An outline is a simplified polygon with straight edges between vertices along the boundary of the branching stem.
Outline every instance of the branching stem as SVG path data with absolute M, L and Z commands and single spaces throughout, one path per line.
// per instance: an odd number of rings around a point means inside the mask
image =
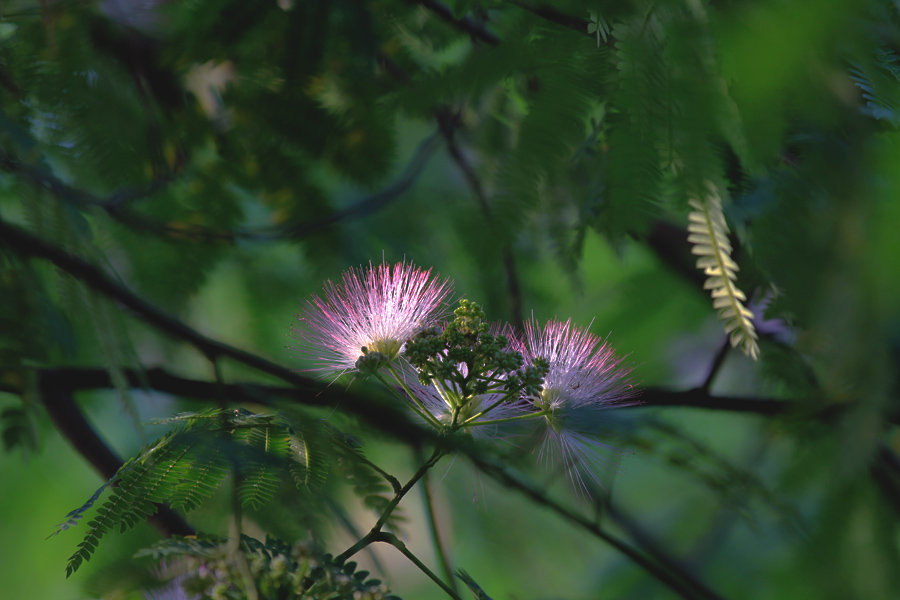
M 394 535 L 388 532 L 378 532 L 372 541 L 384 542 L 393 546 L 415 565 L 444 591 L 449 596 L 455 600 L 462 600 L 458 593 L 444 582 L 408 549 L 404 543 Z
M 440 423 L 428 410 L 418 397 L 418 396 L 411 391 L 405 382 L 394 369 L 390 364 L 388 368 L 394 378 L 404 391 L 407 397 L 412 403 L 413 409 L 425 420 L 434 427 L 441 428 Z M 379 371 L 376 374 L 377 379 L 393 392 L 395 390 Z
M 394 496 L 370 531 L 353 545 L 335 558 L 336 563 L 343 563 L 349 558 L 375 541 L 379 541 L 379 536 L 383 527 L 397 506 L 403 498 L 425 474 L 428 470 L 436 464 L 443 454 L 441 450 L 436 448 L 430 457 L 420 467 L 412 477 Z
M 725 360 L 731 347 L 728 337 L 726 335 L 724 340 L 718 349 L 714 357 L 706 378 L 700 388 L 708 393 Z
M 477 421 L 469 423 L 470 419 L 463 424 L 470 427 L 505 423 L 526 420 L 542 417 L 548 414 L 548 410 L 543 410 L 538 412 L 524 414 L 510 417 L 488 420 Z
M 508 394 L 506 394 L 485 409 L 482 410 L 470 417 L 465 420 L 460 426 L 464 426 L 471 422 L 488 413 L 494 409 L 501 404 L 509 399 Z

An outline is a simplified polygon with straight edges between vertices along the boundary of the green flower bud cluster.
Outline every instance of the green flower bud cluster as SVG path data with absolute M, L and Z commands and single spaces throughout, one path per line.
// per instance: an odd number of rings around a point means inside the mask
M 365 345 L 361 349 L 362 354 L 356 361 L 355 366 L 361 375 L 372 375 L 378 372 L 381 368 L 389 363 L 391 359 L 389 356 L 379 351 L 370 351 Z
M 443 328 L 432 326 L 421 331 L 405 345 L 404 357 L 417 371 L 421 383 L 426 386 L 436 380 L 453 384 L 462 399 L 502 389 L 510 399 L 517 399 L 523 394 L 530 397 L 539 394 L 543 380 L 549 368 L 547 362 L 539 359 L 526 366 L 521 352 L 511 349 L 507 335 L 490 333 L 483 309 L 476 303 L 462 298 L 454 312 L 454 318 Z

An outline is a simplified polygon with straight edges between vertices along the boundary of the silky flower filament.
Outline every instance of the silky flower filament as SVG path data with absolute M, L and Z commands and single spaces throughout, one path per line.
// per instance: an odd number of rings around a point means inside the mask
M 591 468 L 603 462 L 611 447 L 600 440 L 595 427 L 596 413 L 636 402 L 629 368 L 607 342 L 567 321 L 527 322 L 521 336 L 508 325 L 489 324 L 480 305 L 463 298 L 451 314 L 446 304 L 452 284 L 404 261 L 392 266 L 386 264 L 345 272 L 341 285 L 326 282 L 324 297 L 309 300 L 296 331 L 305 354 L 314 364 L 313 370 L 364 377 L 374 376 L 404 401 L 424 422 L 446 434 L 464 430 L 483 437 L 521 436 L 521 429 L 502 426 L 532 422 L 538 436 L 537 455 L 554 468 L 564 468 L 577 491 L 586 492 L 585 478 L 598 480 Z M 494 426 L 489 435 L 481 432 L 488 426 Z

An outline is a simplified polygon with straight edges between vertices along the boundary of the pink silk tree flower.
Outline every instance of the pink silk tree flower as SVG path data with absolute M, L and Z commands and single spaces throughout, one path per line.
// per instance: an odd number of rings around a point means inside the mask
M 452 285 L 448 279 L 440 280 L 432 275 L 431 270 L 420 269 L 410 263 L 403 262 L 393 265 L 384 264 L 349 270 L 343 274 L 341 284 L 326 281 L 322 296 L 308 300 L 304 312 L 299 315 L 300 326 L 294 328 L 293 335 L 301 341 L 301 353 L 313 361 L 315 366 L 309 370 L 340 374 L 356 369 L 360 359 L 371 358 L 369 366 L 387 364 L 398 357 L 406 341 L 421 329 L 437 322 L 445 314 L 445 302 L 452 291 Z
M 534 401 L 535 408 L 545 411 L 545 429 L 540 447 L 540 455 L 543 460 L 565 468 L 576 491 L 590 495 L 583 476 L 600 485 L 599 475 L 618 454 L 618 449 L 601 442 L 597 435 L 603 430 L 603 411 L 611 408 L 636 404 L 636 393 L 629 379 L 631 370 L 607 343 L 588 331 L 573 326 L 570 320 L 565 322 L 551 320 L 542 328 L 535 322 L 526 322 L 523 355 L 527 361 L 541 356 L 549 362 L 549 370 L 545 378 L 540 396 Z

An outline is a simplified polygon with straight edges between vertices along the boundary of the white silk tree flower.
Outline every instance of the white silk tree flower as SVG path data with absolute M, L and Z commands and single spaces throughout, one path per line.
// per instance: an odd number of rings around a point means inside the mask
M 292 332 L 300 341 L 302 353 L 315 364 L 310 370 L 340 374 L 357 369 L 372 370 L 391 362 L 398 357 L 405 343 L 420 330 L 437 322 L 445 313 L 445 302 L 452 292 L 452 284 L 433 275 L 430 269 L 420 269 L 409 263 L 401 262 L 393 265 L 383 264 L 346 271 L 338 285 L 328 280 L 324 285 L 323 295 L 308 299 L 305 309 L 299 316 L 299 324 Z
M 556 468 L 564 468 L 577 492 L 590 495 L 584 477 L 600 485 L 600 475 L 618 453 L 618 449 L 601 441 L 599 435 L 604 427 L 604 410 L 638 403 L 635 390 L 630 380 L 631 370 L 607 343 L 587 330 L 574 327 L 570 320 L 565 322 L 550 320 L 543 328 L 535 322 L 526 322 L 523 354 L 527 362 L 541 356 L 549 362 L 549 368 L 540 394 L 533 405 L 544 413 L 544 427 L 539 451 L 541 457 Z

